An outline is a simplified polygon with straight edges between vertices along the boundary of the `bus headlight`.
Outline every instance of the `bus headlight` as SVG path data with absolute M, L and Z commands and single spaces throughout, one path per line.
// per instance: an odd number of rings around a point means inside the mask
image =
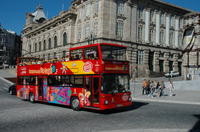
M 132 100 L 132 98 L 130 96 L 128 100 L 131 102 Z
M 108 100 L 105 100 L 104 103 L 106 105 L 109 103 Z

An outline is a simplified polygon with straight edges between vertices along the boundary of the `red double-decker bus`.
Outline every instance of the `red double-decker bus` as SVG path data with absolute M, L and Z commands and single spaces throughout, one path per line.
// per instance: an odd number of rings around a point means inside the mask
M 81 108 L 89 108 L 99 110 L 111 109 L 119 107 L 123 107 L 132 105 L 131 93 L 129 83 L 129 63 L 126 59 L 126 47 L 121 45 L 113 44 L 102 43 L 100 44 L 93 44 L 85 46 L 82 46 L 70 49 L 69 60 L 64 59 L 49 61 L 44 61 L 37 58 L 18 58 L 17 75 L 17 96 L 23 99 L 28 100 L 32 102 L 38 101 L 50 103 L 61 104 L 71 106 L 74 110 L 78 110 Z

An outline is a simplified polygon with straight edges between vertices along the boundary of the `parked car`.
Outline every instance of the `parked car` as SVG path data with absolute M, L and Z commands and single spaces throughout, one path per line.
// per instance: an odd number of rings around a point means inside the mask
M 9 64 L 5 63 L 3 64 L 4 68 L 9 68 Z
M 11 85 L 8 90 L 8 93 L 11 95 L 16 95 L 16 84 L 12 85 Z
M 171 71 L 170 72 L 163 75 L 166 77 L 176 77 L 180 75 L 180 73 L 179 72 Z

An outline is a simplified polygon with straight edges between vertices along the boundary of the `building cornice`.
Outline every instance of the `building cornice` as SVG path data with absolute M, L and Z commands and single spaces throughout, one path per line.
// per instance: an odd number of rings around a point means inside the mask
M 42 31 L 48 30 L 52 28 L 52 27 L 56 27 L 58 24 L 67 22 L 68 21 L 76 19 L 77 15 L 73 12 L 75 11 L 66 11 L 62 12 L 58 15 L 60 16 L 57 16 L 39 25 L 36 26 L 38 27 L 32 28 L 32 30 L 26 32 L 25 30 L 30 27 L 25 27 L 23 31 L 23 35 L 29 37 L 33 35 L 41 32 Z

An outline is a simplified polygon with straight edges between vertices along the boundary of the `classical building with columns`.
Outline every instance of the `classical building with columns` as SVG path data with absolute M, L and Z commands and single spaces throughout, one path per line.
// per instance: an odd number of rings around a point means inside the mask
M 200 79 L 200 13 L 191 13 L 184 16 L 185 22 L 185 27 L 186 29 L 183 41 L 183 73 L 185 76 L 186 74 L 185 79 L 191 79 L 193 80 Z
M 185 22 L 185 15 L 196 12 L 170 4 L 160 0 L 73 0 L 69 9 L 61 12 L 55 18 L 47 19 L 43 11 L 42 7 L 38 7 L 34 13 L 27 13 L 25 27 L 23 30 L 23 56 L 34 56 L 46 59 L 57 58 L 61 58 L 69 52 L 69 48 L 82 45 L 87 45 L 93 43 L 115 43 L 128 46 L 128 59 L 131 64 L 131 72 L 138 77 L 160 76 L 169 71 L 177 71 L 182 73 L 183 60 L 182 57 L 182 40 Z

